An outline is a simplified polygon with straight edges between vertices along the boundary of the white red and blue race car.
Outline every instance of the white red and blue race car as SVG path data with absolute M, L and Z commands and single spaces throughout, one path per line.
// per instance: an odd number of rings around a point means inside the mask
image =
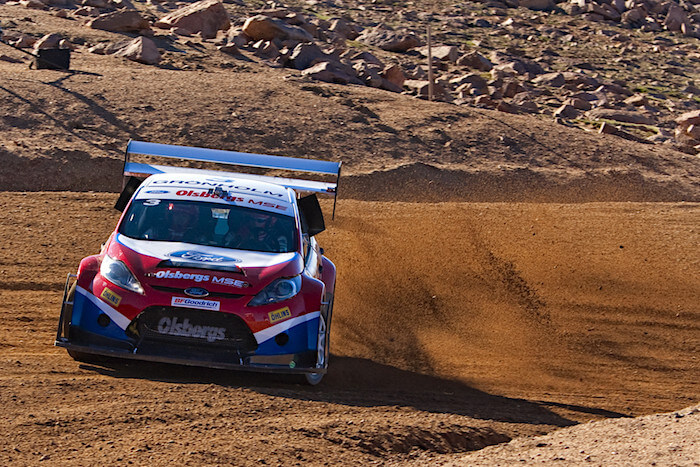
M 341 163 L 130 141 L 126 151 L 124 173 L 128 181 L 115 207 L 124 213 L 99 254 L 83 258 L 76 274 L 68 274 L 55 344 L 65 348 L 77 361 L 106 356 L 227 369 L 242 369 L 304 375 L 309 384 L 318 384 L 327 370 L 336 269 L 314 239 L 325 227 L 316 193 L 336 195 Z M 335 175 L 335 183 L 131 162 L 132 154 L 214 163 Z M 313 193 L 300 198 L 299 193 Z

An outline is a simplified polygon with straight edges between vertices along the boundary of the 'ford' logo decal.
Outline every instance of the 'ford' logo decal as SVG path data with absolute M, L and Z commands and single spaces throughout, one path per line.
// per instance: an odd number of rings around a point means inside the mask
M 192 287 L 184 290 L 184 293 L 192 297 L 205 297 L 209 295 L 209 293 L 206 289 L 197 287 Z
M 169 254 L 170 257 L 179 258 L 192 261 L 207 263 L 214 263 L 237 262 L 241 261 L 236 259 L 219 255 L 210 254 L 192 250 L 182 251 L 174 252 Z

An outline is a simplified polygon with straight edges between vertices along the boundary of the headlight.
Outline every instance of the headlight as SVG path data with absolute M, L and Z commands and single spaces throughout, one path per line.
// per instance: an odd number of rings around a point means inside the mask
M 107 255 L 105 255 L 100 268 L 100 272 L 103 277 L 118 286 L 123 288 L 140 294 L 144 294 L 144 289 L 128 268 L 122 261 L 116 260 Z
M 275 280 L 255 296 L 248 304 L 250 306 L 259 306 L 267 304 L 276 303 L 290 298 L 296 295 L 301 290 L 301 276 L 296 276 L 292 278 L 283 278 Z

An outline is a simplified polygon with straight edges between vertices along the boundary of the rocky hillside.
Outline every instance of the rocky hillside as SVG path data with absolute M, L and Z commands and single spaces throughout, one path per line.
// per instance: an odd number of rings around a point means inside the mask
M 293 1 L 286 5 L 256 2 L 204 0 L 196 3 L 118 0 L 23 0 L 4 2 L 13 18 L 4 20 L 5 41 L 21 48 L 65 47 L 118 56 L 162 67 L 185 69 L 192 65 L 172 45 L 185 44 L 196 46 L 202 54 L 229 54 L 242 61 L 255 60 L 273 67 L 289 67 L 314 80 L 370 86 L 427 98 L 429 93 L 426 37 L 428 26 L 433 32 L 434 98 L 459 105 L 496 109 L 503 112 L 532 114 L 591 131 L 597 131 L 640 142 L 668 144 L 691 155 L 700 151 L 700 51 L 700 2 L 696 0 L 572 0 L 568 2 L 549 0 L 493 0 L 477 2 Z M 83 26 L 65 37 L 33 28 L 30 13 L 21 9 L 49 10 L 56 17 L 55 30 L 60 31 L 69 23 Z M 90 33 L 89 29 L 123 33 L 121 41 Z M 2 59 L 17 60 L 6 53 Z

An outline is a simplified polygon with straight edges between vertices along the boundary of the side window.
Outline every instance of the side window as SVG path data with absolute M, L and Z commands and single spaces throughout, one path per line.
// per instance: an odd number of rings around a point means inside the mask
M 308 234 L 303 232 L 302 237 L 302 248 L 305 260 L 306 261 L 308 260 L 311 246 L 311 240 Z

